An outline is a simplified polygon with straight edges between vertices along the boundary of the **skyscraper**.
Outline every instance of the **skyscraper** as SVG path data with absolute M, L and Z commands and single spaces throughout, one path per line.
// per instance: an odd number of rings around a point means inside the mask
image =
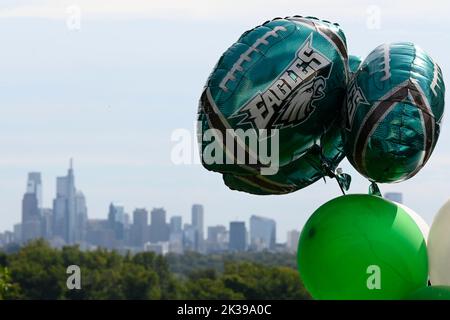
M 27 193 L 31 193 L 36 195 L 38 208 L 41 209 L 43 205 L 42 204 L 42 186 L 41 173 L 39 172 L 30 172 L 28 174 L 27 189 Z
M 57 184 L 56 197 L 53 202 L 53 236 L 58 237 L 64 240 L 66 244 L 72 244 L 80 240 L 77 235 L 82 233 L 77 229 L 80 225 L 78 217 L 79 214 L 83 216 L 87 214 L 87 210 L 84 197 L 81 192 L 77 194 L 75 186 L 75 180 L 72 160 L 70 160 L 70 166 L 67 175 L 62 177 L 57 177 Z
M 195 227 L 190 224 L 185 224 L 183 228 L 183 244 L 185 251 L 195 251 L 196 249 L 196 243 L 197 231 Z
M 272 219 L 252 215 L 250 219 L 250 238 L 251 246 L 252 250 L 260 251 L 265 250 L 271 250 L 275 249 L 276 241 L 276 222 Z
M 247 247 L 247 233 L 246 229 L 245 222 L 233 221 L 235 222 L 230 222 L 229 245 L 229 250 L 232 251 L 245 251 Z
M 180 216 L 172 216 L 170 219 L 170 232 L 171 234 L 176 233 L 181 233 L 182 231 L 182 217 Z
M 139 209 L 135 209 L 133 213 L 133 217 L 132 234 L 132 245 L 138 247 L 143 247 L 145 243 L 149 240 L 148 237 L 148 212 L 144 207 Z
M 34 239 L 41 237 L 40 228 L 40 215 L 39 210 L 37 204 L 37 200 L 34 194 L 25 193 L 22 201 L 22 243 Z
M 108 214 L 108 220 L 110 228 L 113 230 L 115 237 L 116 240 L 120 241 L 124 240 L 124 228 L 125 210 L 123 205 L 122 204 L 114 203 L 110 203 Z
M 24 242 L 41 237 L 42 236 L 41 229 L 41 224 L 40 201 L 42 201 L 41 189 L 41 177 L 40 173 L 36 172 L 28 173 L 28 176 L 26 192 L 23 197 L 22 202 L 22 234 L 21 238 L 22 242 Z
M 399 192 L 387 192 L 389 193 L 385 193 L 384 197 L 389 200 L 402 204 L 403 202 L 403 194 Z
M 204 248 L 204 209 L 202 205 L 198 204 L 194 204 L 192 207 L 192 227 L 195 228 L 196 233 L 195 234 L 194 250 L 199 252 L 203 252 Z
M 218 252 L 225 251 L 227 247 L 226 248 L 227 242 L 227 236 L 228 236 L 227 232 L 226 227 L 221 225 L 216 225 L 218 226 L 212 226 L 208 227 L 207 231 L 207 252 Z
M 298 230 L 292 230 L 287 232 L 287 238 L 286 247 L 289 252 L 291 252 L 295 253 L 297 250 L 300 233 Z
M 13 234 L 14 242 L 19 243 L 22 241 L 22 224 L 20 223 L 16 223 L 18 224 L 14 224 L 13 229 Z
M 208 242 L 215 243 L 219 241 L 219 238 L 221 234 L 226 233 L 226 227 L 222 225 L 218 225 L 216 226 L 212 226 L 208 227 L 208 229 L 207 238 Z
M 49 208 L 42 208 L 41 211 L 41 228 L 42 232 L 41 233 L 43 238 L 49 240 L 52 238 L 52 232 L 53 214 L 53 210 Z
M 184 253 L 183 252 L 183 236 L 182 221 L 182 217 L 180 216 L 172 216 L 170 219 L 169 230 L 170 234 L 169 235 L 169 251 L 173 253 L 180 254 Z
M 85 196 L 81 191 L 77 191 L 75 197 L 75 211 L 76 209 L 75 218 L 76 216 L 75 222 L 75 226 L 76 230 L 75 235 L 75 242 L 80 243 L 84 242 L 86 240 L 87 232 L 88 211 Z
M 169 226 L 166 222 L 166 211 L 162 208 L 154 208 L 151 212 L 151 220 L 150 231 L 149 236 L 150 242 L 154 243 L 161 242 L 165 242 L 169 241 Z

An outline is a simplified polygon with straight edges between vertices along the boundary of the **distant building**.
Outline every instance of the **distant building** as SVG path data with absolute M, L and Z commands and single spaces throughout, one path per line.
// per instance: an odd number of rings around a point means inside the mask
M 88 211 L 85 196 L 81 191 L 77 191 L 75 197 L 75 237 L 74 241 L 77 243 L 81 243 L 85 241 L 87 235 L 87 231 Z
M 166 211 L 162 208 L 154 208 L 151 212 L 151 222 L 150 226 L 149 239 L 151 243 L 165 242 L 169 242 L 169 226 L 166 222 Z
M 110 203 L 108 214 L 108 218 L 109 226 L 114 233 L 114 235 L 116 242 L 123 242 L 124 238 L 125 230 L 124 226 L 125 212 L 124 206 L 122 204 L 114 203 Z
M 207 243 L 207 252 L 212 253 L 226 251 L 228 246 L 228 233 L 226 227 L 222 225 L 217 225 L 219 226 L 212 226 L 208 227 L 207 238 L 206 245 Z
M 389 200 L 402 204 L 403 202 L 403 194 L 399 192 L 387 192 L 389 193 L 385 193 L 384 197 Z
M 13 225 L 13 232 L 14 242 L 16 243 L 20 243 L 22 240 L 22 224 L 20 223 Z
M 169 243 L 167 242 L 163 242 L 151 243 L 149 242 L 144 245 L 144 251 L 153 252 L 160 255 L 166 255 L 169 251 Z
M 41 173 L 39 172 L 31 172 L 28 174 L 27 187 L 27 193 L 35 194 L 37 201 L 37 205 L 39 209 L 41 209 L 43 205 L 42 204 L 42 184 Z
M 170 232 L 171 234 L 176 233 L 182 233 L 182 217 L 180 216 L 172 216 L 170 219 Z
M 175 233 L 170 233 L 169 240 L 169 251 L 170 253 L 181 254 L 184 252 L 183 237 L 183 233 L 181 232 L 173 232 Z
M 72 160 L 71 159 L 67 175 L 61 177 L 57 177 L 57 188 L 56 197 L 53 202 L 53 237 L 63 239 L 66 244 L 73 244 L 80 241 L 79 237 L 82 233 L 79 229 L 83 223 L 79 220 L 87 220 L 87 211 L 84 196 L 75 189 L 75 179 Z M 77 206 L 81 206 L 78 209 Z
M 300 232 L 297 230 L 292 230 L 287 232 L 287 236 L 286 249 L 290 252 L 294 253 L 297 252 L 298 242 L 300 236 Z
M 125 212 L 123 222 L 125 228 L 128 228 L 130 225 L 130 216 L 129 214 Z
M 50 208 L 42 208 L 41 211 L 41 233 L 43 238 L 49 240 L 53 237 L 52 236 L 53 210 Z
M 136 247 L 143 247 L 145 243 L 149 240 L 148 233 L 148 211 L 144 208 L 139 209 L 135 209 L 133 213 L 133 223 L 131 229 L 132 233 L 131 237 L 132 241 L 132 245 Z
M 208 227 L 207 240 L 212 243 L 217 243 L 219 240 L 220 235 L 226 233 L 227 231 L 226 227 L 222 225 L 218 225 L 216 226 L 212 226 Z
M 116 244 L 115 234 L 114 230 L 110 228 L 110 221 L 101 219 L 89 219 L 87 223 L 87 242 L 95 247 L 110 249 L 114 248 Z
M 22 235 L 21 242 L 26 242 L 30 240 L 36 239 L 42 236 L 41 231 L 41 216 L 39 204 L 39 201 L 41 201 L 41 178 L 40 173 L 34 172 L 33 173 L 29 173 L 28 178 L 26 192 L 23 197 L 22 202 Z
M 245 222 L 241 222 L 235 221 L 234 222 L 230 222 L 229 235 L 229 250 L 232 251 L 245 251 L 247 248 L 247 231 L 246 229 Z
M 194 245 L 194 250 L 198 252 L 203 252 L 204 250 L 204 209 L 202 205 L 198 204 L 194 204 L 192 207 L 192 213 L 191 211 L 192 217 L 192 225 L 195 229 L 196 231 Z
M 3 247 L 8 245 L 14 242 L 14 236 L 13 232 L 9 231 L 5 231 L 4 233 L 0 233 L 0 247 Z
M 185 224 L 183 228 L 183 246 L 185 251 L 195 251 L 196 249 L 197 229 L 193 226 L 190 224 Z
M 250 245 L 251 249 L 256 251 L 269 250 L 274 250 L 276 243 L 276 222 L 272 219 L 262 217 L 258 216 L 252 215 L 250 219 Z
M 182 217 L 180 216 L 173 216 L 170 218 L 169 231 L 169 252 L 177 254 L 182 254 L 184 250 L 183 228 L 182 227 Z

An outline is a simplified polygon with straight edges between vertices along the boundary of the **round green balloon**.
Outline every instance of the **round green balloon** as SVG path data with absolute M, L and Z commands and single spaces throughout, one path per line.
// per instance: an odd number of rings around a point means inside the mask
M 430 286 L 428 287 L 424 287 L 416 291 L 412 294 L 407 297 L 406 300 L 450 300 L 450 287 L 448 286 Z
M 301 280 L 314 299 L 401 299 L 427 284 L 428 268 L 426 242 L 419 228 L 414 221 L 402 208 L 391 202 L 380 197 L 368 195 L 347 195 L 332 200 L 320 207 L 308 220 L 301 233 L 298 248 L 298 264 Z

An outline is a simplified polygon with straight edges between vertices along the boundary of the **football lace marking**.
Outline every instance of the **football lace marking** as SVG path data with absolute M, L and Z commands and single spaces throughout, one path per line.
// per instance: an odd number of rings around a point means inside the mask
M 219 86 L 223 91 L 228 92 L 227 82 L 231 81 L 235 81 L 236 79 L 235 75 L 236 71 L 242 72 L 243 70 L 242 65 L 244 61 L 250 62 L 252 59 L 250 55 L 254 52 L 259 52 L 258 47 L 261 45 L 267 45 L 270 43 L 266 40 L 270 37 L 278 38 L 277 32 L 282 31 L 284 32 L 288 30 L 282 26 L 276 26 L 273 30 L 269 31 L 260 38 L 256 40 L 256 42 L 248 49 L 244 53 L 240 55 L 240 57 L 236 63 L 234 64 L 232 68 L 227 74 L 221 82 Z
M 422 162 L 418 166 L 408 177 L 408 178 L 413 176 L 419 172 L 425 165 L 431 156 L 432 151 L 434 147 L 435 135 L 435 117 L 428 100 L 425 94 L 416 79 L 410 79 L 415 84 L 415 88 L 418 91 L 409 91 L 415 102 L 419 107 L 421 120 L 422 125 L 425 131 L 424 134 L 424 140 L 425 154 L 423 155 Z
M 356 136 L 356 141 L 353 152 L 353 157 L 358 168 L 367 174 L 366 161 L 366 149 L 370 138 L 380 123 L 395 105 L 402 102 L 407 98 L 412 98 L 412 100 L 418 108 L 422 119 L 422 125 L 424 129 L 424 144 L 425 153 L 423 166 L 429 158 L 433 147 L 434 133 L 435 129 L 434 124 L 434 117 L 426 97 L 420 86 L 415 79 L 409 79 L 392 89 L 377 102 L 363 120 Z M 409 176 L 414 176 L 420 169 L 415 171 Z
M 381 78 L 381 81 L 385 81 L 391 78 L 390 63 L 390 48 L 389 44 L 385 44 L 383 47 L 384 53 L 384 70 L 383 70 L 385 75 Z
M 438 85 L 439 71 L 440 71 L 438 66 L 435 61 L 432 60 L 433 64 L 433 77 L 432 81 L 430 85 L 430 88 L 435 96 L 437 96 L 436 86 Z

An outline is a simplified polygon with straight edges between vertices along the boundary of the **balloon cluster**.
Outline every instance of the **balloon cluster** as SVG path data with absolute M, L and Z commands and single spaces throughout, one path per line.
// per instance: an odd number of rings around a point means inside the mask
M 225 184 L 231 189 L 259 195 L 284 194 L 294 192 L 326 177 L 336 178 L 343 192 L 349 188 L 351 177 L 337 168 L 345 155 L 356 170 L 373 182 L 398 182 L 412 177 L 423 167 L 430 157 L 438 139 L 444 107 L 444 86 L 441 69 L 429 55 L 412 43 L 396 43 L 379 46 L 362 62 L 359 58 L 348 54 L 345 34 L 338 24 L 310 17 L 295 16 L 274 19 L 246 32 L 222 55 L 207 81 L 200 99 L 198 114 L 198 134 L 202 163 L 208 170 L 222 173 Z
M 314 299 L 384 299 L 445 300 L 450 299 L 450 235 L 447 230 L 450 223 L 450 201 L 439 211 L 430 229 L 424 220 L 416 213 L 402 204 L 395 203 L 374 195 L 348 195 L 331 200 L 315 211 L 303 228 L 298 244 L 298 266 L 301 279 Z M 427 286 L 428 279 L 433 286 Z
M 370 195 L 348 195 L 333 200 L 320 207 L 309 219 L 300 236 L 298 254 L 298 265 L 302 280 L 313 297 L 319 299 L 390 299 L 450 296 L 450 289 L 444 286 L 427 288 L 428 272 L 427 239 L 428 227 L 419 215 L 406 207 L 381 198 L 377 183 L 390 183 L 403 181 L 415 176 L 428 161 L 437 143 L 444 109 L 445 88 L 441 69 L 429 55 L 412 43 L 394 43 L 381 45 L 371 52 L 364 61 L 348 54 L 346 38 L 342 28 L 337 24 L 311 17 L 294 16 L 274 19 L 246 32 L 221 57 L 207 81 L 200 99 L 198 114 L 198 134 L 202 163 L 206 169 L 222 174 L 225 184 L 231 189 L 259 195 L 287 194 L 306 187 L 325 177 L 335 178 L 344 194 L 352 178 L 337 167 L 345 156 L 357 171 L 372 182 Z M 450 285 L 450 277 L 444 270 L 450 267 L 450 251 L 441 245 L 450 243 L 445 230 L 430 232 L 430 278 L 437 285 Z M 441 219 L 450 219 L 450 213 Z

